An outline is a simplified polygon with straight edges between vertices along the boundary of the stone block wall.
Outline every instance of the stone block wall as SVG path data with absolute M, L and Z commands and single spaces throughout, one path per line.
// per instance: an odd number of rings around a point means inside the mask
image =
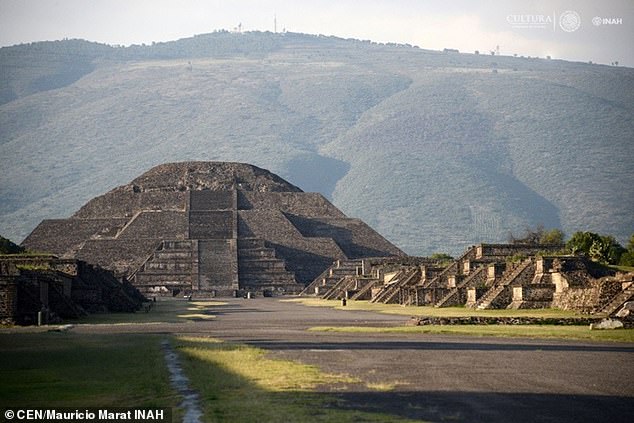
M 190 191 L 189 210 L 198 211 L 221 210 L 236 210 L 236 199 L 237 193 L 234 191 L 218 191 L 205 190 L 201 191 Z
M 520 309 L 531 308 L 543 308 L 550 307 L 552 302 L 555 291 L 555 286 L 551 283 L 547 284 L 533 284 L 522 286 L 513 287 L 513 293 L 512 302 L 510 308 Z
M 207 291 L 226 291 L 238 289 L 237 241 L 234 239 L 208 239 L 208 240 L 198 240 L 198 256 L 199 264 L 198 285 L 197 289 Z
M 15 322 L 15 317 L 17 314 L 17 284 L 14 277 L 0 276 L 0 323 L 7 324 L 11 324 Z
M 237 214 L 233 211 L 196 211 L 192 210 L 189 214 L 189 239 L 229 239 L 236 238 L 237 226 Z
M 591 312 L 598 311 L 620 292 L 622 291 L 622 286 L 620 281 L 609 278 L 595 280 L 589 280 L 583 285 L 572 286 L 560 293 L 555 294 L 552 306 L 558 308 L 565 310 L 576 310 L 586 312 Z
M 561 250 L 564 246 L 562 245 L 533 245 L 511 244 L 480 244 L 476 246 L 475 258 L 479 259 L 484 257 L 501 256 L 510 257 L 516 255 L 532 256 L 541 251 L 553 251 L 553 252 Z

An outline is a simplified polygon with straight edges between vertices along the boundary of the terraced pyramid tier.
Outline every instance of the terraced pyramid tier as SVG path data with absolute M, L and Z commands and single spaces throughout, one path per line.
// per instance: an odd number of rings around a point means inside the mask
M 153 168 L 132 181 L 90 201 L 68 219 L 45 220 L 24 240 L 23 245 L 32 250 L 49 252 L 63 257 L 76 258 L 113 270 L 120 276 L 128 278 L 144 293 L 171 295 L 182 292 L 198 295 L 235 295 L 246 290 L 271 294 L 298 292 L 336 260 L 403 255 L 404 253 L 360 220 L 348 218 L 320 194 L 307 193 L 268 171 L 248 164 L 217 162 L 184 162 L 164 164 Z

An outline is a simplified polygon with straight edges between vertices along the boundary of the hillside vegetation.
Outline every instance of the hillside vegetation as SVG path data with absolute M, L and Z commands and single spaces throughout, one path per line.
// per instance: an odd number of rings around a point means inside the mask
M 402 45 L 380 45 L 361 41 L 295 34 L 217 32 L 172 42 L 119 48 L 77 40 L 29 44 L 0 49 L 0 233 L 20 241 L 44 218 L 68 217 L 89 199 L 127 182 L 157 163 L 191 160 L 243 161 L 265 168 L 307 191 L 320 191 L 350 216 L 361 218 L 408 253 L 421 255 L 443 250 L 455 254 L 476 241 L 505 241 L 509 233 L 540 224 L 562 228 L 568 235 L 580 229 L 612 234 L 623 243 L 634 230 L 634 69 L 550 60 L 435 52 Z

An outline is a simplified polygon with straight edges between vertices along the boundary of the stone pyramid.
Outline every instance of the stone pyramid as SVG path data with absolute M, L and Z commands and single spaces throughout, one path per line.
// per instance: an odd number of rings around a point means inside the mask
M 132 181 L 88 202 L 70 218 L 43 220 L 21 245 L 31 250 L 47 252 L 63 257 L 80 259 L 114 271 L 118 276 L 127 278 L 144 293 L 151 295 L 199 294 L 212 295 L 234 295 L 249 291 L 276 294 L 297 292 L 319 275 L 336 260 L 351 260 L 369 257 L 400 256 L 404 253 L 360 220 L 348 218 L 319 193 L 307 193 L 270 172 L 248 164 L 219 162 L 185 162 L 164 164 L 153 168 Z

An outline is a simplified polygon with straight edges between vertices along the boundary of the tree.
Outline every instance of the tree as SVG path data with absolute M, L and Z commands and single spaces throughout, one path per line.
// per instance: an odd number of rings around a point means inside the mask
M 626 250 L 619 244 L 613 236 L 605 235 L 601 235 L 591 232 L 583 232 L 579 231 L 574 234 L 566 244 L 566 248 L 573 254 L 582 254 L 587 256 L 594 261 L 606 264 L 618 264 L 622 255 Z
M 579 231 L 574 233 L 570 239 L 566 244 L 566 249 L 575 255 L 582 254 L 589 255 L 590 248 L 595 241 L 599 239 L 599 237 L 596 233 Z
M 509 235 L 509 242 L 513 244 L 542 245 L 551 245 L 564 244 L 564 233 L 558 229 L 554 229 L 546 230 L 543 225 L 539 225 L 534 229 L 527 227 L 524 232 L 521 238 L 516 238 L 511 232 Z
M 24 252 L 25 250 L 24 248 L 19 246 L 7 239 L 1 236 L 0 237 L 0 254 L 18 254 Z
M 544 230 L 538 242 L 543 245 L 560 245 L 564 244 L 564 232 L 559 229 L 553 229 L 549 230 Z
M 622 253 L 619 261 L 619 265 L 623 266 L 627 266 L 634 267 L 634 233 L 630 238 L 627 246 L 627 250 Z
M 452 256 L 446 253 L 435 253 L 430 256 L 431 259 L 441 262 L 452 261 L 455 259 Z

